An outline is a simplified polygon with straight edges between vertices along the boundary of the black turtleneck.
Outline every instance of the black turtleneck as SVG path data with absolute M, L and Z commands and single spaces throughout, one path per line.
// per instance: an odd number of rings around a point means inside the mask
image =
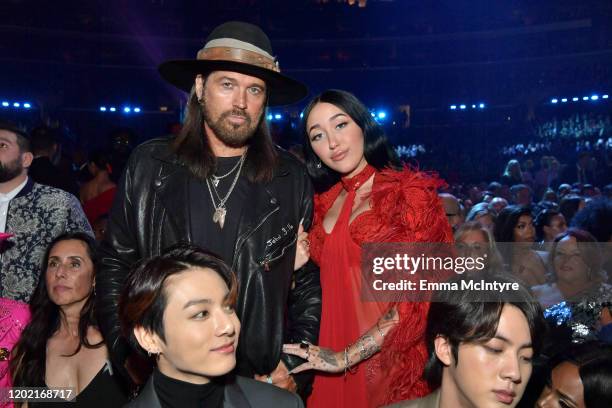
M 212 381 L 206 384 L 193 384 L 175 379 L 162 374 L 159 370 L 155 370 L 153 379 L 155 391 L 163 408 L 192 408 L 190 407 L 220 408 L 223 406 L 224 392 L 224 382 Z

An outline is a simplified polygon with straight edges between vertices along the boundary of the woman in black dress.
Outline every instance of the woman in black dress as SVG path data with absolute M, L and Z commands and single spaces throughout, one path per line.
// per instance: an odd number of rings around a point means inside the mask
M 40 402 L 28 401 L 26 407 L 61 407 L 65 405 L 73 408 L 84 407 L 117 407 L 126 402 L 126 396 L 108 360 L 108 352 L 98 328 L 94 314 L 95 280 L 95 240 L 85 233 L 68 233 L 60 236 L 51 243 L 44 258 L 43 271 L 30 303 L 32 317 L 14 348 L 11 363 L 11 370 L 14 387 L 38 387 L 71 389 L 71 396 L 64 392 L 63 397 L 74 401 L 58 402 L 44 401 Z

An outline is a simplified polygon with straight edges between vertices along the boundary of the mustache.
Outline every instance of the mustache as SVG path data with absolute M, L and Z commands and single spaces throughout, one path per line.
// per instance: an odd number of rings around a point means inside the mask
M 251 117 L 244 111 L 236 109 L 222 113 L 220 119 L 224 119 L 230 116 L 237 116 L 245 118 L 250 124 L 251 120 Z

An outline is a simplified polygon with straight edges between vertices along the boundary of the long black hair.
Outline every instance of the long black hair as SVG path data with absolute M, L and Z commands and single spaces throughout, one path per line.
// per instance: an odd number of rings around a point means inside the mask
M 303 148 L 306 167 L 316 189 L 322 191 L 339 181 L 341 175 L 328 167 L 320 161 L 311 146 L 306 126 L 308 118 L 313 108 L 320 103 L 329 103 L 344 111 L 362 130 L 364 138 L 364 155 L 367 162 L 376 169 L 381 170 L 386 167 L 400 167 L 400 161 L 386 138 L 383 128 L 377 123 L 363 103 L 352 94 L 343 90 L 331 89 L 320 94 L 310 101 L 303 113 L 303 119 L 301 125 L 301 132 L 304 138 Z
M 214 174 L 216 167 L 216 158 L 210 146 L 204 130 L 204 116 L 201 104 L 195 92 L 195 85 L 191 91 L 187 105 L 187 110 L 183 126 L 179 134 L 172 144 L 173 150 L 178 157 L 179 161 L 187 167 L 194 177 L 200 180 L 204 180 Z M 247 178 L 252 182 L 263 182 L 271 180 L 278 161 L 278 154 L 269 132 L 264 109 L 254 135 L 249 140 L 249 148 L 244 165 Z
M 63 241 L 76 240 L 83 242 L 87 248 L 87 252 L 95 268 L 96 260 L 96 245 L 94 239 L 88 234 L 81 232 L 64 233 L 54 239 L 48 247 L 43 259 L 42 270 L 38 283 L 30 302 L 31 320 L 22 333 L 13 350 L 10 366 L 14 387 L 35 387 L 45 386 L 46 356 L 46 350 L 47 342 L 60 327 L 61 310 L 59 306 L 52 302 L 48 295 L 46 281 L 46 273 L 49 256 L 51 251 L 56 244 Z M 66 357 L 73 356 L 79 352 L 82 346 L 89 348 L 97 348 L 102 346 L 103 342 L 95 344 L 90 344 L 87 338 L 87 331 L 89 327 L 97 327 L 97 322 L 94 313 L 94 306 L 95 300 L 92 292 L 82 308 L 78 328 L 79 344 L 74 352 Z

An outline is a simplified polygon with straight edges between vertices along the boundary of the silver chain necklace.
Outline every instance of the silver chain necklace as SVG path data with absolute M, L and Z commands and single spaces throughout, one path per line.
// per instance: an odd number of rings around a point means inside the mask
M 225 205 L 236 185 L 240 175 L 246 156 L 246 149 L 238 163 L 238 170 L 230 187 L 228 191 L 225 196 L 221 199 L 217 192 L 213 180 L 213 187 L 211 187 L 210 179 L 206 178 L 206 182 L 213 206 L 215 209 L 212 219 L 214 223 L 218 223 L 221 229 L 223 229 L 227 210 Z M 218 205 L 213 194 L 213 190 L 215 191 L 215 195 L 220 198 Z
M 212 175 L 212 182 L 215 188 L 218 187 L 220 180 L 221 180 L 227 177 L 233 173 L 240 164 L 240 160 L 236 162 L 236 163 L 229 171 L 229 172 L 221 176 Z

